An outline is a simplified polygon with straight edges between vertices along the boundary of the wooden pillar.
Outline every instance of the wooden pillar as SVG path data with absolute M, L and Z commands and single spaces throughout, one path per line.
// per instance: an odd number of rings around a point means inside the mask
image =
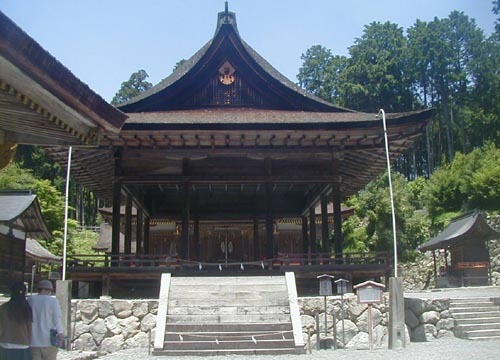
M 121 215 L 120 211 L 121 203 L 121 182 L 114 182 L 113 187 L 113 198 L 112 221 L 112 246 L 111 250 L 112 258 L 114 259 L 111 263 L 112 266 L 117 266 L 118 264 L 117 260 L 120 250 L 120 225 Z
M 132 253 L 131 248 L 132 250 L 132 198 L 130 195 L 126 195 L 125 217 L 125 237 L 124 252 L 126 255 L 130 255 Z M 127 259 L 125 260 L 129 260 L 131 259 Z
M 253 219 L 253 234 L 254 254 L 254 260 L 260 260 L 261 258 L 260 250 L 259 235 L 259 222 L 257 217 Z
M 191 194 L 189 183 L 184 183 L 183 188 L 183 198 L 182 221 L 181 238 L 182 244 L 180 248 L 182 249 L 181 254 L 181 258 L 187 260 L 191 257 L 190 250 L 189 228 L 190 216 L 190 192 Z
M 321 230 L 322 248 L 322 252 L 327 253 L 331 252 L 330 251 L 329 234 L 328 223 L 328 207 L 327 209 L 328 202 L 327 198 L 323 195 L 321 198 Z
M 104 274 L 102 277 L 102 288 L 101 295 L 104 296 L 108 297 L 110 294 L 110 289 L 111 287 L 109 274 Z
M 143 248 L 143 243 L 144 233 L 143 228 L 144 216 L 142 209 L 138 208 L 137 210 L 136 223 L 136 254 L 142 254 L 144 253 Z
M 335 239 L 334 250 L 336 258 L 342 259 L 343 247 L 342 224 L 341 201 L 340 176 L 337 182 L 336 180 L 333 185 L 333 204 L 334 226 L 334 233 Z
M 193 240 L 196 248 L 195 252 L 195 258 L 199 261 L 201 261 L 202 255 L 202 249 L 200 237 L 200 233 L 199 216 L 198 211 L 196 211 L 194 216 L 193 233 Z
M 273 226 L 272 207 L 272 183 L 266 183 L 266 216 L 265 220 L 266 238 L 266 255 L 268 259 L 272 259 L 274 256 L 275 245 L 274 242 Z
M 310 252 L 312 253 L 316 253 L 317 251 L 316 238 L 316 221 L 315 209 L 313 205 L 309 210 L 309 224 L 310 230 L 309 228 L 310 238 L 309 240 L 310 244 Z
M 151 254 L 149 234 L 150 228 L 150 217 L 148 216 L 146 216 L 144 220 L 143 233 L 143 246 L 144 254 Z
M 302 219 L 302 252 L 309 255 L 310 253 L 310 245 L 308 233 L 308 221 L 306 216 L 302 216 L 301 221 Z

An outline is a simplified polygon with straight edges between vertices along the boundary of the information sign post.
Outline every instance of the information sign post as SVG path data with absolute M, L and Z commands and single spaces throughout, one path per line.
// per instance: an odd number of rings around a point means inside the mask
M 342 340 L 343 348 L 345 348 L 345 339 L 344 318 L 344 302 L 343 295 L 347 292 L 347 288 L 349 281 L 341 278 L 342 279 L 335 280 L 334 282 L 336 283 L 337 287 L 337 294 L 340 294 L 341 298 L 341 306 L 342 326 Z
M 327 328 L 328 330 L 327 323 L 327 296 L 331 296 L 333 295 L 332 288 L 332 280 L 335 276 L 324 274 L 316 277 L 320 280 L 320 284 L 319 295 L 324 297 L 325 319 L 325 330 L 324 328 L 325 338 L 327 335 Z M 319 338 L 319 333 L 318 335 L 318 340 Z
M 372 312 L 372 305 L 377 304 L 382 302 L 382 296 L 385 285 L 371 281 L 367 281 L 354 286 L 357 291 L 358 304 L 368 304 L 368 320 L 369 342 L 370 350 L 373 350 L 373 335 Z

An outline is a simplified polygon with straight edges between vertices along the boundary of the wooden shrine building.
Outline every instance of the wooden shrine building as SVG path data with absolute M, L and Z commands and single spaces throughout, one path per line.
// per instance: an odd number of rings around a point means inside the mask
M 77 258 L 68 272 L 70 278 L 91 281 L 107 281 L 111 278 L 159 278 L 160 271 L 219 271 L 221 264 L 247 271 L 297 265 L 297 277 L 309 265 L 315 276 L 326 271 L 353 274 L 345 267 L 355 257 L 344 254 L 341 230 L 341 202 L 361 189 L 386 168 L 382 122 L 375 114 L 359 112 L 334 105 L 306 92 L 279 73 L 239 36 L 235 14 L 226 8 L 218 14 L 216 31 L 212 39 L 159 84 L 116 108 L 110 106 L 66 72 L 55 73 L 53 68 L 42 69 L 51 81 L 59 85 L 32 96 L 50 96 L 51 91 L 63 91 L 66 97 L 55 97 L 71 110 L 66 118 L 74 122 L 69 131 L 65 116 L 52 120 L 58 132 L 67 131 L 57 142 L 23 136 L 11 117 L 0 116 L 0 128 L 10 136 L 12 142 L 41 144 L 58 163 L 66 165 L 69 145 L 73 146 L 72 177 L 111 205 L 112 248 L 100 266 L 83 267 Z M 386 114 L 391 159 L 395 159 L 406 151 L 422 133 L 432 114 L 431 110 Z M 362 262 L 380 267 L 356 267 L 360 276 L 389 274 L 391 262 L 375 257 Z M 285 240 L 284 231 L 277 231 L 282 224 L 298 225 L 301 232 Z M 9 22 L 10 32 L 28 42 L 32 40 Z M 16 77 L 3 80 L 8 89 L 15 88 Z M 333 202 L 333 215 L 329 223 L 327 204 Z M 29 70 L 37 65 L 21 63 L 21 71 Z M 318 227 L 315 209 L 318 205 L 322 209 Z M 50 55 L 41 49 L 39 56 L 49 61 Z M 23 99 L 16 103 L 8 106 L 22 107 Z M 17 59 L 8 58 L 15 65 Z M 23 116 L 24 124 L 30 121 Z
M 428 251 L 432 251 L 434 259 L 434 267 L 437 287 L 474 286 L 490 284 L 490 258 L 488 244 L 490 240 L 500 239 L 500 232 L 494 229 L 488 224 L 484 215 L 481 211 L 476 210 L 455 218 L 454 218 L 444 230 L 430 241 L 420 246 L 419 249 L 423 252 Z M 438 271 L 436 263 L 436 250 L 444 250 L 445 266 Z
M 5 291 L 13 281 L 23 281 L 26 270 L 26 257 L 32 254 L 27 254 L 27 250 L 32 248 L 26 244 L 34 239 L 48 239 L 50 234 L 43 219 L 37 197 L 29 191 L 0 191 L 0 291 Z

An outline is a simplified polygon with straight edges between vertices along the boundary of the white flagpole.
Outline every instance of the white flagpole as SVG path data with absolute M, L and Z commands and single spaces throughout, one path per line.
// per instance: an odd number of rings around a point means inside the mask
M 383 128 L 384 131 L 385 147 L 387 166 L 389 185 L 390 194 L 390 198 L 392 217 L 393 238 L 394 256 L 394 277 L 398 278 L 397 259 L 397 244 L 396 227 L 396 223 L 394 201 L 391 174 L 389 154 L 388 140 L 387 133 L 385 113 L 384 109 L 380 109 L 378 114 L 382 114 Z
M 62 280 L 66 280 L 66 276 L 67 250 L 67 241 L 68 219 L 68 210 L 69 192 L 69 188 L 70 174 L 71 166 L 72 148 L 70 145 L 68 153 L 67 170 L 66 180 L 65 195 L 65 206 L 64 225 L 63 248 L 63 263 L 62 276 Z

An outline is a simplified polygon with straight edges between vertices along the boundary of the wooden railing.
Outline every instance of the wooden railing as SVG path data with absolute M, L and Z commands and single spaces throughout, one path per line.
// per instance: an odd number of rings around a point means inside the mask
M 181 259 L 163 254 L 147 255 L 139 254 L 112 254 L 74 255 L 68 256 L 67 266 L 70 268 L 94 267 L 168 267 L 177 269 L 184 268 L 182 269 L 196 268 L 200 269 L 235 268 L 255 268 L 270 269 L 291 266 L 346 265 L 384 265 L 388 266 L 391 262 L 387 252 L 360 252 L 358 253 L 344 253 L 340 254 L 324 253 L 280 253 L 272 259 L 266 259 L 251 261 L 211 261 L 207 262 L 201 261 Z

